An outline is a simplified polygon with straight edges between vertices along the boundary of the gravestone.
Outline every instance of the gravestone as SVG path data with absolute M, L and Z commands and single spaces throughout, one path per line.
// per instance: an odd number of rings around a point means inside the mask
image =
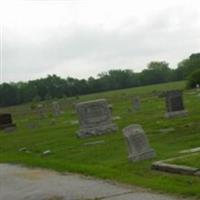
M 187 114 L 187 112 L 184 107 L 182 92 L 178 90 L 173 90 L 171 91 L 167 91 L 166 94 L 166 103 L 167 111 L 165 115 L 165 117 L 169 118 L 179 116 L 186 116 Z
M 37 113 L 40 118 L 44 118 L 45 116 L 45 109 L 43 104 L 38 104 L 36 108 L 37 109 Z
M 78 136 L 80 137 L 84 137 L 94 135 L 99 135 L 107 133 L 116 131 L 117 130 L 117 126 L 116 125 L 112 123 L 112 119 L 111 112 L 105 99 L 101 99 L 97 100 L 78 103 L 76 106 L 76 110 L 79 117 L 80 131 L 78 132 Z
M 136 124 L 133 124 L 123 129 L 123 134 L 127 143 L 128 147 L 128 159 L 131 161 L 137 161 L 149 159 L 153 158 L 155 155 L 155 151 L 151 148 L 150 148 L 148 140 L 143 129 L 140 125 Z
M 59 103 L 56 101 L 55 100 L 52 104 L 53 112 L 54 117 L 55 116 L 59 116 L 61 114 L 60 107 Z
M 112 114 L 113 108 L 112 104 L 108 104 L 108 107 L 110 110 Z
M 140 98 L 139 97 L 135 97 L 133 100 L 133 109 L 135 110 L 139 110 L 140 109 L 141 101 L 140 103 Z
M 3 113 L 1 114 L 0 115 L 0 129 L 5 129 L 17 127 L 15 126 L 17 125 L 12 122 L 12 117 L 10 113 Z
M 200 90 L 200 84 L 196 84 L 196 89 L 198 93 Z

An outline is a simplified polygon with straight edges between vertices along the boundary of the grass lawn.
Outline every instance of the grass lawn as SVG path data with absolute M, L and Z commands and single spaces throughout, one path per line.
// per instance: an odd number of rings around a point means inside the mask
M 164 119 L 165 108 L 165 104 L 164 100 L 153 95 L 154 91 L 176 89 L 182 89 L 186 86 L 184 82 L 176 82 L 172 83 L 141 87 L 82 96 L 77 100 L 74 98 L 60 99 L 64 112 L 62 116 L 56 118 L 56 124 L 52 126 L 51 121 L 52 117 L 50 114 L 47 118 L 37 121 L 37 117 L 30 112 L 30 104 L 6 108 L 1 108 L 1 112 L 10 111 L 13 115 L 14 120 L 17 124 L 17 131 L 14 133 L 8 133 L 0 132 L 0 162 L 19 163 L 29 166 L 35 166 L 53 169 L 62 172 L 67 171 L 76 172 L 101 178 L 108 179 L 144 187 L 159 191 L 178 195 L 189 196 L 200 198 L 200 178 L 196 177 L 170 174 L 151 170 L 151 164 L 153 161 L 162 160 L 178 156 L 181 150 L 193 148 L 200 146 L 200 99 L 194 91 L 185 91 L 184 94 L 185 105 L 189 113 L 188 117 L 180 117 L 172 119 Z M 74 102 L 100 98 L 106 98 L 113 106 L 113 116 L 120 116 L 122 119 L 114 121 L 119 127 L 119 131 L 112 134 L 81 139 L 76 138 L 76 132 L 79 128 L 78 124 L 69 123 L 73 120 L 77 120 L 77 116 L 74 112 Z M 126 145 L 121 129 L 133 123 L 138 123 L 142 125 L 149 139 L 151 145 L 157 153 L 157 156 L 151 160 L 133 163 L 128 162 Z M 142 101 L 141 107 L 140 111 L 130 112 L 127 108 L 131 108 L 133 96 L 140 96 Z M 98 140 L 103 140 L 106 142 L 88 146 L 84 145 L 85 143 Z M 50 149 L 53 153 L 45 157 L 41 157 L 41 152 Z M 38 128 L 27 128 L 27 124 L 34 122 L 38 124 Z M 158 130 L 167 128 L 174 128 L 174 131 L 164 133 Z M 17 150 L 23 147 L 29 149 L 31 153 L 20 152 Z M 193 165 L 194 162 L 186 161 Z M 45 103 L 49 105 L 50 101 Z
M 182 165 L 188 166 L 195 167 L 200 169 L 200 153 L 195 153 L 197 154 L 191 154 L 190 156 L 181 158 L 173 161 L 169 163 L 173 164 Z

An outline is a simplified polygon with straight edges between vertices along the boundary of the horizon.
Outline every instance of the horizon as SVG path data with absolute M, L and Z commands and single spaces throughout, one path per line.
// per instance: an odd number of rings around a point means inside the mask
M 124 68 L 108 69 L 107 71 L 103 71 L 93 76 L 90 76 L 81 78 L 69 76 L 61 76 L 57 74 L 53 73 L 55 74 L 47 74 L 41 77 L 37 77 L 32 79 L 24 80 L 15 81 L 5 82 L 1 82 L 0 84 L 9 83 L 7 84 L 13 83 L 26 82 L 33 81 L 41 79 L 44 79 L 48 77 L 49 76 L 54 76 L 54 75 L 61 78 L 62 79 L 72 78 L 80 80 L 82 79 L 87 80 L 91 77 L 96 79 L 100 78 L 97 76 L 102 73 L 106 73 L 110 71 L 111 70 L 131 70 L 135 73 L 141 73 L 142 71 L 142 70 L 147 69 L 147 65 L 146 64 L 145 69 L 144 67 L 141 71 L 134 71 L 133 69 L 129 68 Z M 170 63 L 169 63 L 166 61 L 169 65 L 169 68 L 172 69 L 177 69 L 178 66 L 174 67 L 170 67 Z M 157 62 L 163 62 L 164 60 L 162 61 L 155 61 Z M 194 54 L 197 53 L 196 51 Z M 154 61 L 150 61 L 153 62 L 154 62 Z M 147 64 L 149 64 L 148 62 Z

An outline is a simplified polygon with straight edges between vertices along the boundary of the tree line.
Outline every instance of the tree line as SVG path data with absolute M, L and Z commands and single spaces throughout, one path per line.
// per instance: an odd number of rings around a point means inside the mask
M 74 96 L 105 91 L 119 89 L 134 87 L 151 84 L 155 84 L 182 80 L 186 79 L 197 70 L 198 72 L 200 68 L 200 53 L 195 53 L 197 54 L 192 54 L 189 58 L 185 59 L 179 63 L 176 69 L 169 68 L 169 64 L 164 61 L 156 61 L 150 62 L 144 70 L 139 73 L 137 73 L 129 69 L 123 70 L 111 70 L 107 72 L 100 73 L 96 78 L 90 77 L 87 79 L 80 79 L 69 77 L 65 79 L 61 78 L 56 75 L 49 75 L 45 78 L 42 78 L 26 82 L 8 83 L 4 83 L 0 85 L 0 107 L 14 105 L 25 103 L 33 101 L 47 100 L 55 98 L 69 97 Z

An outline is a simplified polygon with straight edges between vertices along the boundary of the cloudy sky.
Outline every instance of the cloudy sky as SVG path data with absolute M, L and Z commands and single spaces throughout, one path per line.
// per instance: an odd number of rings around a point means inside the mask
M 170 63 L 170 67 L 175 68 L 177 63 L 183 59 L 188 57 L 191 53 L 200 52 L 200 0 L 104 0 L 34 0 L 14 1 L 8 0 L 6 1 L 0 1 L 1 46 L 1 82 L 5 82 L 26 80 L 44 77 L 48 74 L 56 74 L 62 77 L 70 76 L 80 78 L 86 78 L 111 69 L 131 69 L 138 72 L 145 68 L 150 61 L 160 61 L 164 60 Z

